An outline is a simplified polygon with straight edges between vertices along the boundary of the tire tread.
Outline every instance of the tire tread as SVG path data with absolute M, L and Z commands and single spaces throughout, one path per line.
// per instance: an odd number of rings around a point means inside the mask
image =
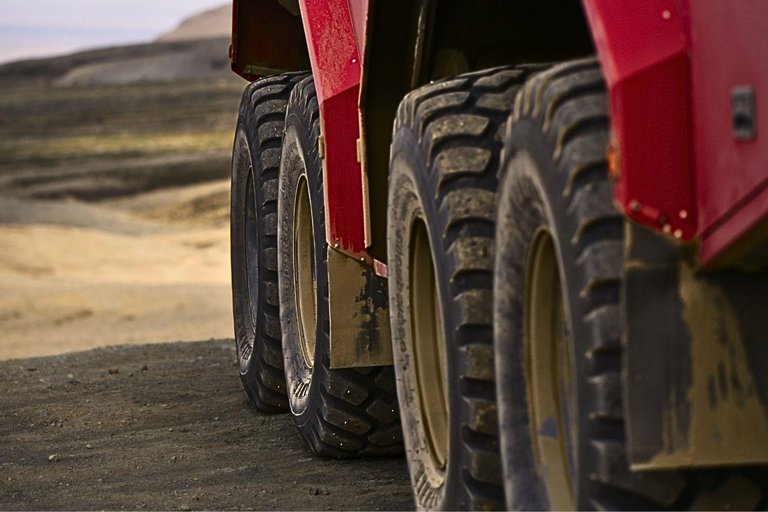
M 311 384 L 319 386 L 316 400 L 312 400 L 308 407 L 313 408 L 313 413 L 303 425 L 297 425 L 301 434 L 314 454 L 325 457 L 353 458 L 397 455 L 402 452 L 402 437 L 393 370 L 389 367 L 377 367 L 330 369 L 330 360 L 326 352 L 321 358 L 319 369 L 316 361 Z M 295 87 L 289 100 L 288 113 L 295 113 L 297 118 L 308 123 L 310 133 L 308 144 L 314 146 L 313 150 L 307 150 L 307 170 L 318 171 L 318 195 L 323 198 L 322 165 L 316 150 L 320 131 L 320 110 L 314 80 L 310 76 L 305 78 Z M 329 308 L 329 291 L 326 282 L 318 294 L 318 308 Z M 321 200 L 314 214 L 324 220 L 324 211 Z M 329 324 L 326 318 L 322 334 L 327 337 L 331 334 Z
M 261 239 L 259 244 L 265 267 L 260 285 L 262 289 L 259 294 L 265 296 L 265 305 L 259 311 L 261 327 L 257 327 L 252 350 L 248 347 L 250 362 L 256 366 L 253 378 L 248 379 L 242 374 L 241 379 L 249 399 L 260 410 L 268 412 L 283 412 L 288 410 L 285 379 L 282 363 L 282 354 L 276 294 L 277 288 L 275 241 L 275 221 L 273 213 L 277 197 L 277 173 L 272 172 L 279 167 L 283 125 L 289 97 L 296 84 L 308 75 L 304 71 L 271 76 L 251 83 L 244 90 L 240 108 L 240 118 L 245 128 L 256 141 L 255 147 L 251 147 L 251 159 L 253 164 L 261 167 L 260 172 L 253 178 L 257 180 L 263 202 L 256 205 L 259 211 Z
M 475 509 L 495 509 L 503 507 L 503 502 L 493 370 L 491 299 L 495 199 L 501 140 L 514 98 L 527 77 L 544 66 L 493 68 L 429 84 L 407 95 L 399 106 L 394 131 L 406 128 L 417 137 L 421 152 L 426 158 L 426 166 L 442 228 L 442 244 L 449 271 L 453 304 L 457 317 L 451 322 L 456 328 L 455 338 L 461 352 L 460 375 L 450 376 L 460 381 L 461 405 L 466 422 L 462 428 L 463 461 L 462 480 L 466 502 L 450 504 L 456 507 Z
M 525 120 L 541 126 L 541 135 L 555 141 L 553 155 L 563 186 L 563 198 L 576 227 L 570 240 L 575 250 L 580 292 L 582 319 L 590 333 L 590 345 L 584 355 L 588 361 L 589 374 L 587 380 L 592 400 L 586 405 L 591 426 L 589 436 L 594 460 L 589 495 L 584 503 L 598 509 L 688 509 L 709 493 L 732 482 L 746 492 L 758 490 L 753 506 L 765 506 L 768 501 L 765 484 L 768 480 L 764 468 L 738 468 L 686 471 L 631 472 L 627 461 L 622 400 L 622 352 L 619 296 L 623 269 L 623 218 L 612 202 L 612 187 L 607 171 L 606 153 L 609 130 L 608 102 L 598 60 L 591 58 L 561 64 L 532 78 L 516 97 L 514 110 L 507 134 L 509 140 L 514 126 Z

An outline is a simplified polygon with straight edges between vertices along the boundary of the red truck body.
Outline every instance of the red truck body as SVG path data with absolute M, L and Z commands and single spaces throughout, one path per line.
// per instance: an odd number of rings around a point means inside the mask
M 433 399 L 421 382 L 465 383 L 465 375 L 437 357 L 418 363 L 419 354 L 451 354 L 458 361 L 472 344 L 482 345 L 483 390 L 495 389 L 488 415 L 501 440 L 510 441 L 521 411 L 537 411 L 508 389 L 534 389 L 531 375 L 544 371 L 543 383 L 579 381 L 572 395 L 581 409 L 603 407 L 577 429 L 561 425 L 606 460 L 604 479 L 620 478 L 621 492 L 631 479 L 620 471 L 641 472 L 768 464 L 768 353 L 763 348 L 768 319 L 762 312 L 768 281 L 768 145 L 762 140 L 768 131 L 768 3 L 762 0 L 549 0 L 537 2 L 438 0 L 234 0 L 232 69 L 246 79 L 311 68 L 319 107 L 320 136 L 306 144 L 317 149 L 322 172 L 324 247 L 327 260 L 328 356 L 330 370 L 394 365 L 402 415 L 413 413 L 416 395 L 426 403 Z M 552 362 L 533 363 L 534 346 L 564 347 L 562 357 L 581 357 L 577 380 Z M 434 145 L 405 154 L 431 136 L 429 116 L 452 122 Z M 611 442 L 595 443 L 585 433 L 603 419 Z M 645 473 L 638 489 L 651 492 L 665 475 Z M 279 299 L 290 298 L 290 258 L 286 256 L 279 277 L 288 284 Z M 460 149 L 466 119 L 485 119 Z M 290 234 L 290 199 L 280 198 L 286 212 L 276 231 Z M 409 171 L 438 189 L 408 189 Z M 404 384 L 409 367 L 440 369 Z M 431 203 L 406 210 L 398 194 Z M 468 101 L 479 82 L 488 103 Z M 252 85 L 265 87 L 296 74 L 287 73 Z M 461 410 L 468 397 L 456 393 L 449 406 Z M 449 159 L 456 167 L 445 181 L 440 167 Z M 503 477 L 510 483 L 519 467 L 508 463 Z M 527 241 L 525 223 L 541 222 Z M 458 199 L 437 199 L 443 186 Z M 448 313 L 461 318 L 461 326 L 446 324 Z M 433 248 L 438 239 L 453 260 Z M 423 421 L 447 415 L 448 405 Z M 677 490 L 658 503 L 674 504 Z M 440 222 L 454 217 L 464 219 L 447 227 Z M 489 154 L 483 164 L 467 156 Z M 421 225 L 434 230 L 422 241 Z M 431 267 L 420 263 L 428 252 Z
M 353 21 L 364 23 L 364 16 L 351 17 L 348 0 L 310 0 L 300 2 L 303 20 L 307 20 L 305 32 L 320 105 L 325 156 L 324 176 L 326 185 L 327 241 L 349 255 L 359 258 L 366 258 L 366 234 L 364 184 L 357 142 L 360 137 L 358 110 L 362 72 L 361 55 L 355 33 L 364 34 L 364 26 L 355 27 Z M 357 2 L 358 9 L 368 6 Z
M 616 198 L 628 216 L 643 224 L 664 230 L 684 240 L 700 238 L 700 261 L 706 265 L 746 234 L 768 214 L 768 148 L 756 139 L 734 140 L 731 93 L 738 87 L 751 87 L 760 99 L 768 90 L 768 68 L 760 64 L 768 49 L 768 6 L 759 2 L 742 1 L 706 2 L 661 0 L 641 3 L 601 1 L 584 1 L 611 93 L 612 122 L 619 153 Z M 756 110 L 756 136 L 768 129 L 768 117 L 758 103 Z
M 717 2 L 691 2 L 687 0 L 655 0 L 644 2 L 605 0 L 582 0 L 610 90 L 616 201 L 628 217 L 640 223 L 684 241 L 700 240 L 700 262 L 706 266 L 750 232 L 768 213 L 768 146 L 756 142 L 768 129 L 768 115 L 760 103 L 768 90 L 768 67 L 761 65 L 768 50 L 768 6 L 756 0 L 732 0 Z M 326 157 L 328 240 L 349 255 L 369 260 L 365 249 L 371 244 L 367 224 L 367 185 L 364 171 L 365 151 L 358 114 L 368 8 L 368 0 L 300 0 L 303 27 L 321 106 Z M 733 135 L 732 91 L 740 87 L 752 88 L 756 94 L 755 138 L 736 140 Z M 245 41 L 252 47 L 241 51 L 268 61 L 279 61 L 280 52 L 287 66 L 295 54 L 293 39 L 262 41 L 257 36 Z M 286 23 L 283 35 L 296 29 L 296 24 Z M 234 69 L 248 78 L 255 78 L 236 64 Z M 277 20 L 290 16 L 286 10 Z
M 704 263 L 711 261 L 742 237 L 748 234 L 768 213 L 768 147 L 763 140 L 768 128 L 768 106 L 765 101 L 768 90 L 768 67 L 764 64 L 768 51 L 768 3 L 757 1 L 732 0 L 713 2 L 695 2 L 683 0 L 681 6 L 690 43 L 693 150 L 693 169 L 698 215 L 697 229 L 701 239 L 701 258 Z M 732 133 L 733 117 L 731 95 L 736 87 L 752 87 L 755 93 L 755 138 L 736 141 Z

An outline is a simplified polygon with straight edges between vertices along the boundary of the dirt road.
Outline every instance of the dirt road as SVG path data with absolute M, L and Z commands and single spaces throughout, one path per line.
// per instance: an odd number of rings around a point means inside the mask
M 412 509 L 412 497 L 404 458 L 342 461 L 318 459 L 311 455 L 295 431 L 290 416 L 259 413 L 248 403 L 237 379 L 232 341 L 203 342 L 106 348 L 58 356 L 0 362 L 0 510 L 29 509 L 156 509 L 179 510 L 218 509 L 311 509 L 319 510 Z

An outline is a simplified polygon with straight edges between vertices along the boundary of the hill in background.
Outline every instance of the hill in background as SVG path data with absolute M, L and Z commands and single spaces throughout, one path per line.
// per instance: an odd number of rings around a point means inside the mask
M 75 86 L 86 85 L 124 85 L 153 82 L 175 82 L 187 80 L 222 79 L 237 80 L 230 70 L 228 52 L 230 40 L 231 14 L 231 3 L 221 7 L 189 17 L 176 28 L 158 38 L 155 42 L 144 44 L 98 49 L 79 52 L 66 56 L 19 61 L 0 65 L 0 88 L 37 85 Z
M 232 5 L 228 4 L 217 8 L 206 11 L 188 18 L 183 21 L 174 29 L 160 36 L 156 42 L 165 42 L 184 41 L 208 38 L 218 38 L 229 37 L 232 24 Z
M 239 101 L 246 83 L 229 70 L 227 36 L 184 41 L 185 23 L 167 35 L 173 40 L 80 52 L 62 57 L 22 61 L 0 66 L 0 333 L 0 359 L 59 353 L 106 345 L 231 337 L 232 333 L 229 257 L 229 183 L 231 151 Z M 209 19 L 204 12 L 195 23 Z

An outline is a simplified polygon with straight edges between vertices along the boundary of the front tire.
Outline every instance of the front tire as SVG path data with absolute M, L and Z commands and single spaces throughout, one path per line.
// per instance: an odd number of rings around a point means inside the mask
M 308 77 L 298 85 L 291 96 L 286 115 L 285 135 L 280 173 L 277 223 L 280 312 L 284 364 L 290 409 L 299 432 L 313 453 L 326 457 L 350 457 L 395 455 L 402 452 L 402 434 L 397 408 L 392 367 L 330 369 L 330 323 L 327 252 L 325 223 L 322 162 L 318 153 L 318 138 L 320 134 L 320 111 L 312 77 Z
M 304 73 L 288 73 L 259 80 L 248 85 L 242 95 L 233 153 L 231 185 L 231 257 L 233 308 L 238 368 L 243 386 L 249 398 L 260 411 L 283 412 L 288 410 L 288 405 L 282 359 L 277 280 L 276 241 L 277 229 L 276 221 L 277 201 L 276 186 L 281 154 L 285 112 L 292 89 L 308 74 Z

